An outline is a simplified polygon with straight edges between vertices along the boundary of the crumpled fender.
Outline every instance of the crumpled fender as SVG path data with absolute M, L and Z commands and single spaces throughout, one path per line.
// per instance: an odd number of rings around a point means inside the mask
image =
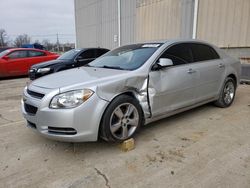
M 99 97 L 104 100 L 108 101 L 112 101 L 117 96 L 127 92 L 133 93 L 133 94 L 140 104 L 144 113 L 144 117 L 147 118 L 151 116 L 150 105 L 149 106 L 148 93 L 148 76 L 136 76 L 138 77 L 134 77 L 122 78 L 118 80 L 115 80 L 103 83 L 103 84 L 96 87 L 96 92 Z

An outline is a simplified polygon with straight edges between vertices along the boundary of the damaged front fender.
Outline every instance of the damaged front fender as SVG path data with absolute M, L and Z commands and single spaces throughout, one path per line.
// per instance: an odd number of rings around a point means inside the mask
M 144 113 L 144 117 L 147 118 L 151 117 L 151 113 L 148 94 L 148 76 L 138 76 L 136 77 L 128 78 L 110 81 L 103 84 L 99 86 L 97 86 L 96 91 L 97 95 L 104 100 L 108 101 L 112 101 L 113 99 L 119 95 L 126 93 L 132 93 L 134 97 L 138 100 L 141 106 Z

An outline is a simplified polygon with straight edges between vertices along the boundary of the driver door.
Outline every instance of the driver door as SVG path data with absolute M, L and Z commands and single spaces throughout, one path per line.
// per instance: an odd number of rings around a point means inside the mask
M 166 67 L 156 71 L 150 71 L 149 76 L 149 84 L 148 88 L 150 104 L 151 108 L 152 116 L 154 117 L 159 115 L 163 115 L 168 112 L 172 111 L 194 104 L 194 100 L 195 92 L 194 94 L 196 79 L 199 77 L 192 63 L 192 53 L 190 48 L 188 44 L 176 44 L 166 50 L 156 62 L 157 63 L 160 58 L 167 58 L 172 60 L 174 65 L 169 67 Z
M 22 75 L 26 75 L 28 71 L 28 54 L 27 50 L 20 50 L 12 52 L 8 55 L 9 58 L 6 64 L 6 71 L 7 71 L 9 76 L 15 76 Z

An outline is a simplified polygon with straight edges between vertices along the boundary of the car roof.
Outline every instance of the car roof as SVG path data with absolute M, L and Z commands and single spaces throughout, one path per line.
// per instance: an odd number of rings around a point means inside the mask
M 165 40 L 162 40 L 150 41 L 138 43 L 135 44 L 141 44 L 156 43 L 167 44 L 171 45 L 169 44 L 180 43 L 200 43 L 208 45 L 213 46 L 213 45 L 205 41 L 196 39 L 169 39 Z
M 99 49 L 110 50 L 106 48 L 94 47 L 88 47 L 86 48 L 77 48 L 74 50 L 82 50 L 80 51 L 84 50 L 95 49 Z
M 11 49 L 6 49 L 9 50 L 11 52 L 19 50 L 32 50 L 44 52 L 49 52 L 45 50 L 42 50 L 34 48 L 9 48 Z

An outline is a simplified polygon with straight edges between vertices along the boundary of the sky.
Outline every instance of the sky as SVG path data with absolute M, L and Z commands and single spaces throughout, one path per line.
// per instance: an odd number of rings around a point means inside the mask
M 75 42 L 75 29 L 74 6 L 74 0 L 0 0 L 0 28 L 5 29 L 10 39 L 14 40 L 16 36 L 22 34 L 28 34 L 31 38 L 33 42 L 36 40 L 42 41 L 44 39 L 49 39 L 52 43 L 56 41 L 57 32 L 58 34 L 60 43 Z

